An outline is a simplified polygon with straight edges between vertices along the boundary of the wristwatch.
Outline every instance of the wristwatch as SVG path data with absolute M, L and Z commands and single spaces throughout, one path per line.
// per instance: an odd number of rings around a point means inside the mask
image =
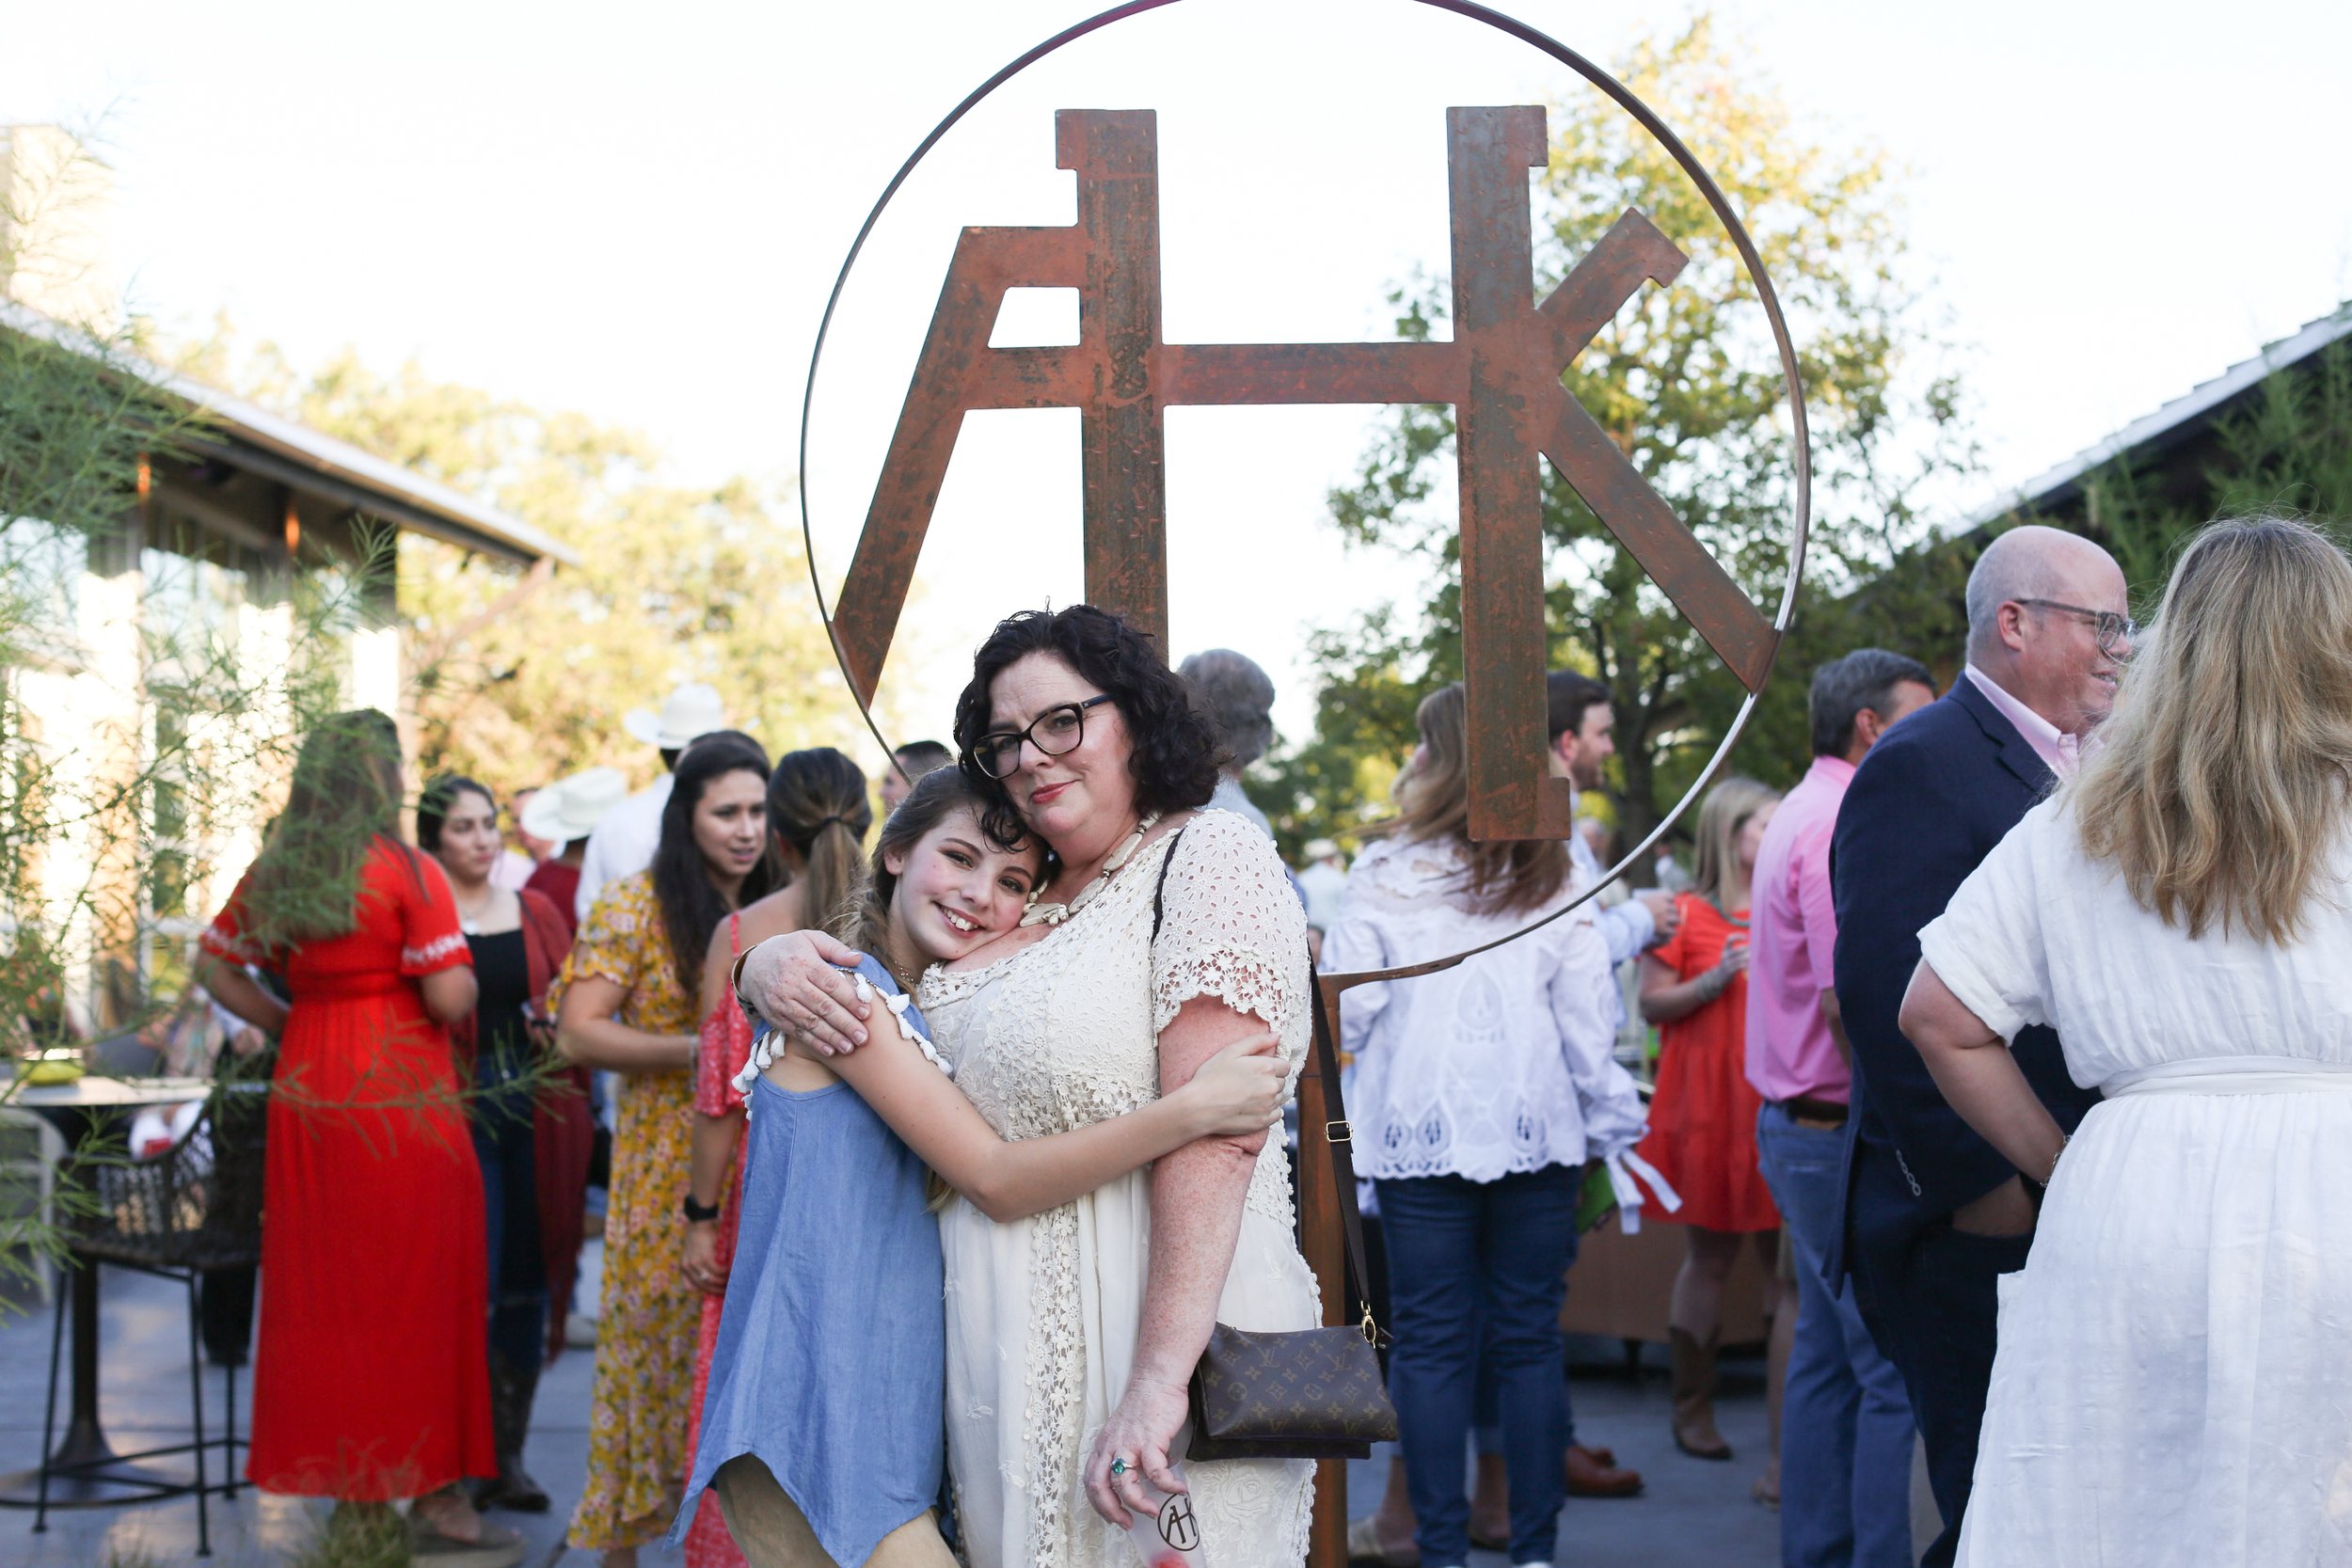
M 696 1202 L 690 1190 L 683 1198 L 681 1206 L 684 1216 L 690 1224 L 708 1223 L 717 1220 L 722 1209 L 716 1204 L 706 1205 Z

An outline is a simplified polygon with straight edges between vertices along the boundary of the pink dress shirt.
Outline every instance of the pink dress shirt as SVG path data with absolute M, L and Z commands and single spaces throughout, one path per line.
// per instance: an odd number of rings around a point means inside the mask
M 2059 780 L 2071 778 L 2080 757 L 2078 737 L 2062 732 L 1971 664 L 1964 666 L 1964 673 L 2015 728 Z
M 1766 829 L 1754 872 L 1746 1021 L 1746 1077 L 1768 1101 L 1802 1096 L 1845 1104 L 1850 1100 L 1851 1075 L 1820 1008 L 1820 994 L 1833 988 L 1836 927 L 1830 875 L 1830 850 L 1837 811 L 1856 768 L 1840 757 L 1816 756 L 1805 777 L 1780 803 Z

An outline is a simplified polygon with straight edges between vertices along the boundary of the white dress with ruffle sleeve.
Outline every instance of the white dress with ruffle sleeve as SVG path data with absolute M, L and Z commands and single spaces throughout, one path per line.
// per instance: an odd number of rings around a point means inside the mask
M 1004 1137 L 1039 1137 L 1115 1117 L 1159 1095 L 1158 1033 L 1193 996 L 1212 997 L 1266 1022 L 1296 1074 L 1310 1041 L 1304 912 L 1270 841 L 1244 817 L 1211 810 L 1152 843 L 1067 922 L 1032 945 L 984 969 L 927 974 L 916 997 L 961 1088 Z M 1136 1354 L 1148 1275 L 1149 1168 L 1118 1179 L 1079 1200 L 1028 1219 L 998 1225 L 959 1197 L 940 1215 L 947 1295 L 947 1448 L 963 1544 L 972 1568 L 1131 1568 L 1133 1543 L 1097 1516 L 1084 1495 L 1080 1470 L 1090 1440 L 1120 1398 Z M 1185 1464 L 1202 1549 L 1212 1568 L 1297 1568 L 1307 1551 L 1313 1465 L 1301 1460 Z M 1285 1150 L 1270 1136 L 1252 1175 L 1234 1259 L 1218 1305 L 1217 1321 L 1243 1329 L 1290 1331 L 1320 1323 L 1319 1293 L 1295 1244 Z M 1151 936 L 1163 861 L 1168 861 L 1160 935 Z

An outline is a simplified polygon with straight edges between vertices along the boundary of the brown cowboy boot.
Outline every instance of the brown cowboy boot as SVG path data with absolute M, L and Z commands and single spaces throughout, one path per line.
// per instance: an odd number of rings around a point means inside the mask
M 1712 1338 L 1703 1343 L 1686 1331 L 1670 1327 L 1672 1432 L 1677 1446 L 1688 1455 L 1712 1461 L 1729 1461 L 1734 1454 L 1715 1424 L 1712 1402 L 1717 1385 L 1715 1342 Z

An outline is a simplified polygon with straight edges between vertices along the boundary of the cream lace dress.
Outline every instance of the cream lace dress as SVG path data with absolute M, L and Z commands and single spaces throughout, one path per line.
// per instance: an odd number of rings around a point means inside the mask
M 1206 995 L 1267 1022 L 1296 1072 L 1310 1041 L 1303 910 L 1268 839 L 1240 816 L 1212 810 L 1147 846 L 1096 897 L 1043 940 L 985 969 L 927 974 L 916 997 L 964 1093 L 1006 1138 L 1043 1136 L 1121 1115 L 1158 1096 L 1157 1034 L 1190 998 Z M 1041 1216 L 999 1226 L 959 1197 L 940 1216 L 946 1281 L 948 1452 L 963 1544 L 972 1568 L 1130 1568 L 1136 1547 L 1094 1513 L 1082 1491 L 1081 1465 L 1089 1443 L 1122 1394 L 1136 1352 L 1148 1271 L 1150 1209 L 1148 1167 Z M 1305 1461 L 1185 1464 L 1203 1550 L 1212 1568 L 1296 1568 L 1306 1554 L 1313 1466 Z M 1295 1245 L 1283 1144 L 1271 1136 L 1259 1158 L 1216 1318 L 1238 1328 L 1294 1331 L 1320 1323 L 1319 1294 Z M 1168 860 L 1161 935 L 1152 940 L 1153 891 Z

